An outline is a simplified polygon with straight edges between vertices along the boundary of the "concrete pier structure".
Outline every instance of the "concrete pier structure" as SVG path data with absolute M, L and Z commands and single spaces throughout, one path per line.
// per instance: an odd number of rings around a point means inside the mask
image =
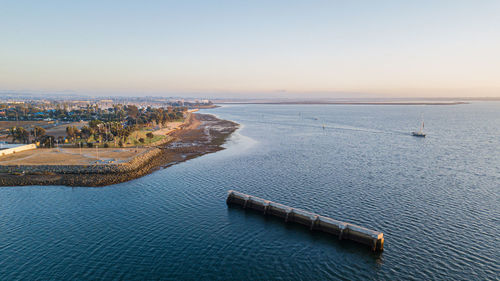
M 282 218 L 287 222 L 294 222 L 308 227 L 312 230 L 318 230 L 335 235 L 340 239 L 345 239 L 355 241 L 370 246 L 373 251 L 383 251 L 384 240 L 383 233 L 375 231 L 349 223 L 339 221 L 326 217 L 303 210 L 291 207 L 270 201 L 257 197 L 230 190 L 226 201 L 228 205 L 239 205 L 245 208 L 251 209 L 262 212 L 265 215 L 271 215 Z

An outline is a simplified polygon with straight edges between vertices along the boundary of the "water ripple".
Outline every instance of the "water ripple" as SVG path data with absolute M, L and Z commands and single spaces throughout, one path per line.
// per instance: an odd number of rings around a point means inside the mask
M 0 280 L 66 280 L 70 279 L 127 280 L 254 280 L 499 280 L 500 182 L 500 109 L 498 104 L 473 104 L 468 106 L 424 107 L 429 136 L 426 140 L 412 138 L 404 132 L 411 131 L 424 108 L 408 106 L 229 106 L 216 109 L 217 115 L 244 124 L 226 145 L 227 149 L 182 163 L 129 182 L 103 188 L 32 187 L 0 187 Z M 365 246 L 316 232 L 272 218 L 226 206 L 225 198 L 227 189 L 233 189 L 382 231 L 387 239 L 383 254 L 373 254 Z

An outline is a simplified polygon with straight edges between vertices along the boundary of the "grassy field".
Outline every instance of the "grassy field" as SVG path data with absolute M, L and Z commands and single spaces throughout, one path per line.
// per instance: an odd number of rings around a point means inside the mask
M 134 132 L 133 132 L 129 137 L 125 143 L 125 145 L 130 146 L 146 146 L 164 139 L 168 136 L 162 135 L 153 135 L 153 138 L 149 138 L 145 135 L 148 133 L 153 131 L 147 130 L 139 130 Z M 138 139 L 142 138 L 146 141 L 144 143 L 140 143 Z
M 152 128 L 146 128 L 133 132 L 127 139 L 124 143 L 124 147 L 147 146 L 155 143 L 164 139 L 169 138 L 168 133 L 180 127 L 183 123 L 185 119 L 179 119 L 168 123 L 167 126 L 159 130 L 152 130 Z M 149 132 L 153 133 L 153 138 L 149 138 L 146 136 Z M 139 140 L 141 138 L 143 138 L 145 142 L 140 144 Z
M 169 137 L 165 135 L 153 135 L 153 138 L 149 138 L 145 135 L 152 131 L 146 130 L 139 130 L 133 132 L 123 143 L 123 147 L 144 147 L 165 139 Z M 107 142 L 109 148 L 119 148 L 119 141 L 118 139 L 115 141 L 111 141 Z M 84 147 L 86 142 L 92 143 L 96 146 L 95 140 L 92 136 L 87 140 L 82 140 L 84 143 Z M 97 147 L 103 148 L 106 142 L 100 142 Z M 144 144 L 139 141 L 140 137 L 144 139 Z

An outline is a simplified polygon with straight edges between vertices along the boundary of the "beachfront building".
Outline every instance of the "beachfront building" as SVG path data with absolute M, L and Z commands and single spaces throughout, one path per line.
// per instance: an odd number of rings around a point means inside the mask
M 18 152 L 34 149 L 36 149 L 36 145 L 34 144 L 26 144 L 28 145 L 22 144 L 14 144 L 0 143 L 0 157 Z

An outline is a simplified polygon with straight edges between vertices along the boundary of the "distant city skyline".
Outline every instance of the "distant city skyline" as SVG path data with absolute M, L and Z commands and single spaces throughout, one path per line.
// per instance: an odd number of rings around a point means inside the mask
M 3 3 L 0 12 L 0 92 L 74 93 L 88 95 L 151 95 L 215 97 L 331 98 L 414 97 L 500 97 L 500 1 L 217 1 L 90 1 L 80 2 L 27 0 Z

